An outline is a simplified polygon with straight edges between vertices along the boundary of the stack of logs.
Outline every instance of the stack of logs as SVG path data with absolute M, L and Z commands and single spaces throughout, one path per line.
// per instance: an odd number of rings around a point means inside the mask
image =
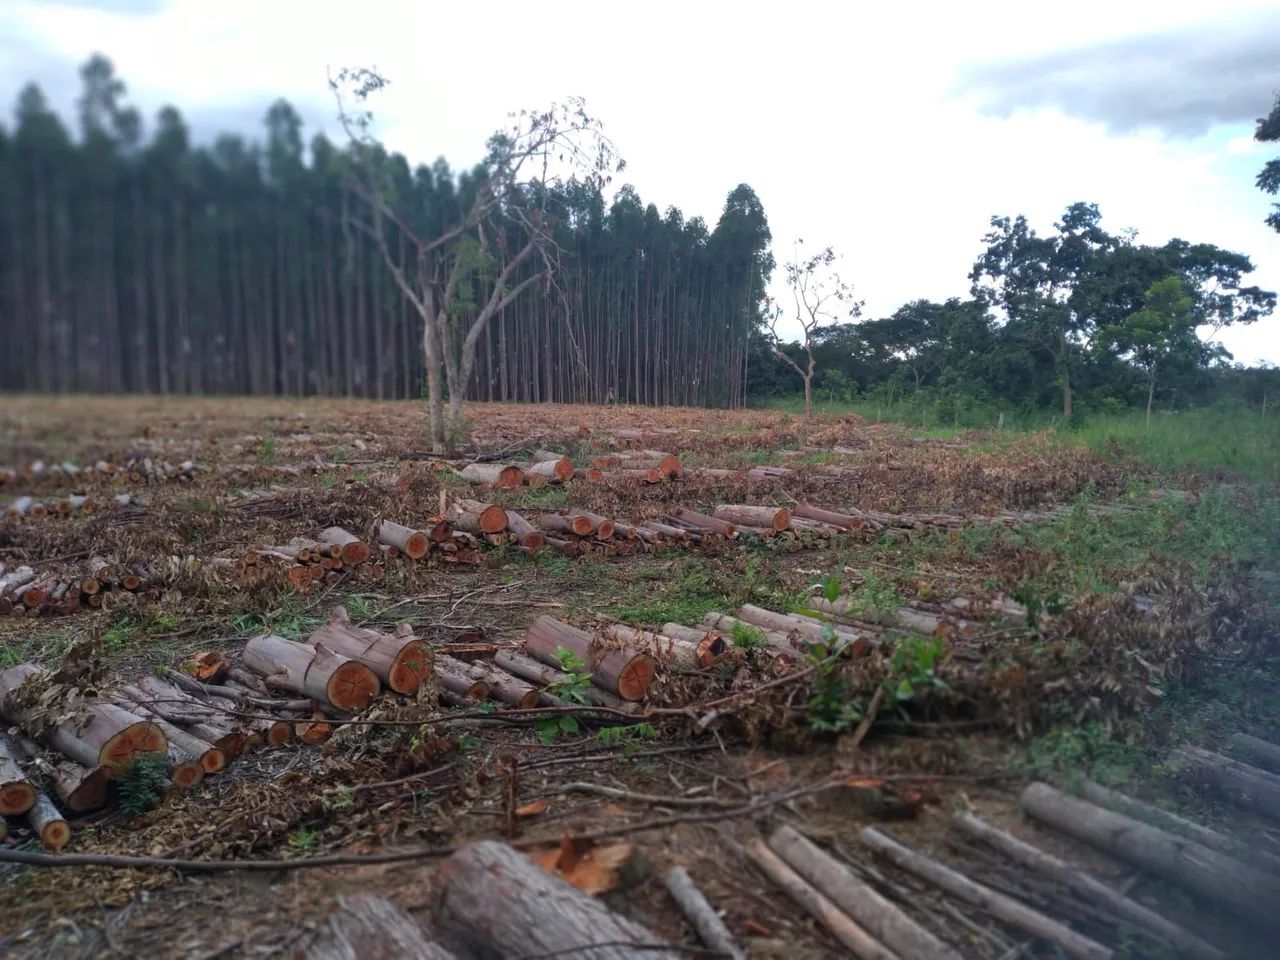
M 43 482 L 75 486 L 100 478 L 123 478 L 133 483 L 158 483 L 168 481 L 183 483 L 192 483 L 199 468 L 194 461 L 188 460 L 175 464 L 168 461 L 157 461 L 146 455 L 134 455 L 119 463 L 101 460 L 83 468 L 71 462 L 46 464 L 43 460 L 35 460 L 20 468 L 0 468 L 0 487 Z
M 593 483 L 606 482 L 615 477 L 636 479 L 643 483 L 656 484 L 681 477 L 684 471 L 679 459 L 665 452 L 653 450 L 631 450 L 595 457 L 587 468 L 576 468 L 571 459 L 553 451 L 536 450 L 528 463 L 475 462 L 461 468 L 457 474 L 469 483 L 503 489 L 515 488 L 527 485 L 559 484 L 576 479 Z
M 57 498 L 46 502 L 29 495 L 16 496 L 5 508 L 5 517 L 12 520 L 30 519 L 38 520 L 54 517 L 62 517 L 93 512 L 102 508 L 117 509 L 134 505 L 137 501 L 131 494 L 125 493 L 116 494 L 104 499 L 96 498 L 87 494 L 79 493 Z
M 153 568 L 139 565 L 128 567 L 112 563 L 101 557 L 92 557 L 87 561 L 80 577 L 66 571 L 50 575 L 39 574 L 33 566 L 24 565 L 8 570 L 0 564 L 0 615 L 23 616 L 73 613 L 83 608 L 110 609 L 128 600 L 130 596 L 142 593 L 156 577 Z

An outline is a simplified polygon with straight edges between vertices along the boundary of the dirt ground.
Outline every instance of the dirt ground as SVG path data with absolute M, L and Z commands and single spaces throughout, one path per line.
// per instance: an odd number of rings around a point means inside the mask
M 827 847 L 966 957 L 1056 957 L 1054 949 L 885 865 L 859 845 L 859 829 L 871 824 L 995 887 L 1023 896 L 1132 956 L 1163 955 L 1148 941 L 956 835 L 949 816 L 965 808 L 1117 883 L 1243 956 L 1265 956 L 1265 946 L 1205 905 L 1022 820 L 1017 793 L 1035 778 L 1066 779 L 1116 758 L 1133 772 L 1131 788 L 1243 837 L 1275 839 L 1265 826 L 1150 777 L 1154 756 L 1187 730 L 1144 726 L 1159 702 L 1223 662 L 1274 664 L 1267 608 L 1244 574 L 1226 567 L 1207 577 L 1153 559 L 1141 539 L 1163 523 L 1176 543 L 1207 487 L 1199 477 L 1155 478 L 1145 466 L 1034 434 L 930 439 L 854 417 L 796 417 L 756 411 L 484 405 L 467 409 L 473 454 L 520 458 L 538 447 L 561 451 L 583 464 L 617 428 L 663 431 L 651 442 L 693 469 L 788 465 L 795 475 L 768 481 L 690 479 L 661 485 L 580 483 L 494 492 L 493 501 L 522 510 L 581 508 L 639 523 L 680 505 L 813 503 L 898 517 L 971 518 L 938 524 L 888 525 L 884 535 L 779 545 L 737 544 L 605 558 L 489 550 L 478 567 L 398 566 L 298 595 L 279 579 L 244 585 L 206 575 L 200 564 L 336 525 L 363 532 L 378 517 L 413 525 L 438 512 L 442 496 L 470 495 L 426 448 L 419 404 L 346 401 L 8 397 L 0 401 L 0 467 L 149 457 L 197 464 L 192 483 L 95 480 L 102 492 L 130 491 L 136 502 L 124 511 L 0 522 L 0 561 L 75 571 L 90 555 L 149 565 L 172 555 L 194 563 L 127 606 L 55 616 L 0 618 L 2 663 L 55 663 L 81 640 L 96 640 L 112 673 L 129 676 L 177 666 L 197 651 L 239 649 L 256 632 L 302 635 L 342 602 L 358 621 L 382 628 L 403 621 L 440 648 L 481 633 L 486 644 L 515 645 L 542 613 L 586 626 L 612 620 L 650 627 L 755 603 L 784 610 L 829 580 L 874 606 L 1015 597 L 1044 613 L 1036 624 L 992 625 L 974 639 L 944 638 L 934 689 L 879 712 L 868 734 L 814 728 L 813 690 L 784 687 L 736 699 L 722 721 L 695 731 L 706 705 L 743 682 L 711 674 L 657 685 L 654 717 L 611 734 L 587 723 L 554 735 L 508 714 L 452 720 L 429 701 L 382 707 L 374 723 L 343 728 L 324 746 L 258 752 L 179 798 L 132 819 L 114 807 L 76 822 L 69 851 L 208 860 L 306 858 L 423 848 L 423 855 L 401 862 L 231 873 L 17 867 L 0 868 L 0 944 L 13 956 L 197 958 L 299 956 L 336 897 L 351 891 L 381 891 L 430 927 L 433 874 L 443 854 L 475 838 L 503 838 L 534 851 L 587 835 L 600 847 L 631 844 L 604 900 L 675 943 L 697 944 L 660 882 L 670 865 L 684 865 L 754 957 L 843 956 L 833 939 L 751 867 L 743 849 L 781 823 L 793 824 Z M 869 693 L 902 665 L 888 656 L 839 679 L 850 701 Z M 993 533 L 980 521 L 1002 511 L 1044 512 L 1028 536 Z M 1275 692 L 1269 665 L 1242 694 L 1244 715 Z M 1226 496 L 1246 512 L 1270 492 L 1228 485 Z M 1087 732 L 1085 757 L 1053 734 L 1064 722 Z M 32 848 L 16 823 L 8 843 Z M 42 493 L 39 481 L 0 494 Z

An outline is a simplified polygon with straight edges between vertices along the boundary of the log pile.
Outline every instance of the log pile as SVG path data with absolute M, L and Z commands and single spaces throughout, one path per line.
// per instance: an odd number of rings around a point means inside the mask
M 79 572 L 66 568 L 55 574 L 44 573 L 30 565 L 19 565 L 9 569 L 0 564 L 0 615 L 19 616 L 36 616 L 74 613 L 82 609 L 113 609 L 136 595 L 147 595 L 157 578 L 156 570 L 150 566 L 137 564 L 129 566 L 112 563 L 101 557 L 90 557 Z
M 131 494 L 122 493 L 100 498 L 83 493 L 74 493 L 63 497 L 40 499 L 30 495 L 15 496 L 4 508 L 4 517 L 9 520 L 43 520 L 85 515 L 102 510 L 120 510 L 127 507 L 141 507 L 140 503 Z
M 42 460 L 34 460 L 19 468 L 0 467 L 0 488 L 36 485 L 45 485 L 76 488 L 100 480 L 126 480 L 132 483 L 155 484 L 165 482 L 191 483 L 201 468 L 193 461 L 186 460 L 176 464 L 166 461 L 158 461 L 140 454 L 131 456 L 120 462 L 101 460 L 83 467 L 71 462 L 47 463 Z

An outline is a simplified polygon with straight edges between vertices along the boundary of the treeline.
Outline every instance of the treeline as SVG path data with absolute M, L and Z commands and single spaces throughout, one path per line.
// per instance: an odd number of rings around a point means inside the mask
M 362 212 L 350 178 L 348 149 L 317 135 L 305 148 L 300 116 L 283 100 L 268 110 L 261 142 L 226 133 L 208 147 L 193 145 L 179 111 L 164 107 L 148 133 L 108 60 L 96 55 L 84 66 L 74 134 L 33 85 L 21 91 L 11 129 L 0 128 L 0 330 L 7 348 L 0 355 L 0 388 L 7 390 L 341 395 L 393 398 L 423 394 L 421 321 L 396 287 L 375 238 L 356 228 Z M 487 400 L 732 405 L 745 403 L 750 332 L 757 326 L 770 260 L 768 223 L 758 199 L 745 184 L 733 190 L 715 227 L 670 207 L 664 214 L 626 187 L 608 204 L 598 190 L 569 183 L 557 200 L 561 270 L 554 285 L 534 284 L 485 332 L 468 396 Z M 444 161 L 416 167 L 396 154 L 378 158 L 425 222 L 449 223 L 464 205 L 476 171 L 453 172 Z M 392 235 L 392 255 L 408 265 L 411 252 Z
M 1022 218 L 993 217 L 983 250 L 970 271 L 970 297 L 908 303 L 888 317 L 827 326 L 817 334 L 815 393 L 818 399 L 926 406 L 945 419 L 976 407 L 1028 411 L 1054 409 L 1069 417 L 1132 406 L 1185 406 L 1230 394 L 1255 405 L 1280 397 L 1280 371 L 1230 367 L 1230 356 L 1212 337 L 1224 327 L 1255 322 L 1273 312 L 1277 296 L 1246 282 L 1254 267 L 1247 256 L 1207 244 L 1175 240 L 1156 246 L 1140 244 L 1132 234 L 1107 233 L 1095 205 L 1073 204 L 1049 233 L 1040 235 Z M 796 395 L 802 382 L 784 363 L 765 364 L 771 344 L 760 334 L 753 340 L 750 389 L 755 396 Z

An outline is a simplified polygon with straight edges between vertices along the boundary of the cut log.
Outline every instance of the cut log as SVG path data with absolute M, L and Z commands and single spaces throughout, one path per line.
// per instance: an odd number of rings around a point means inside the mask
M 1228 747 L 1237 756 L 1250 763 L 1276 773 L 1280 773 L 1280 745 L 1275 744 L 1243 733 L 1234 733 L 1228 739 Z
M 938 631 L 946 620 L 936 615 L 906 607 L 902 607 L 891 611 L 881 611 L 862 609 L 855 606 L 852 601 L 845 598 L 829 601 L 821 597 L 810 597 L 807 604 L 813 610 L 839 618 L 851 618 L 867 622 L 883 623 L 926 635 L 930 635 Z M 955 621 L 957 626 L 966 626 L 964 621 Z
M 217 772 L 244 752 L 246 739 L 244 731 L 234 727 L 228 718 L 207 705 L 198 703 L 158 677 L 142 677 L 136 685 L 121 687 L 120 694 L 139 705 L 139 709 L 178 725 L 208 745 L 205 749 L 214 748 L 222 755 L 222 765 L 215 770 L 206 769 L 207 773 Z M 204 761 L 215 766 L 218 761 L 215 754 Z
M 519 466 L 492 463 L 473 463 L 458 471 L 460 476 L 469 483 L 490 485 L 498 488 L 515 488 L 525 484 L 525 473 Z
M 39 839 L 43 847 L 56 852 L 62 850 L 71 839 L 71 831 L 70 827 L 48 795 L 38 791 L 33 807 L 27 813 L 27 820 L 33 832 Z
M 559 514 L 549 513 L 534 515 L 533 521 L 539 529 L 545 533 L 576 537 L 585 537 L 591 534 L 591 522 L 584 518 L 579 518 L 576 522 L 568 517 Z
M 940 941 L 849 869 L 791 827 L 784 825 L 774 832 L 768 841 L 769 845 L 794 871 L 831 901 L 871 935 L 901 957 L 923 960 L 960 960 L 960 954 Z
M 590 528 L 587 535 L 593 535 L 602 540 L 610 540 L 614 534 L 614 525 L 613 521 L 599 515 L 583 510 L 572 510 L 567 513 L 576 532 L 578 528 L 578 522 L 580 518 L 589 522 Z
M 747 954 L 737 945 L 724 922 L 696 885 L 684 867 L 675 866 L 664 875 L 664 884 L 671 897 L 705 946 L 728 960 L 747 960 Z
M 74 714 L 51 727 L 40 731 L 37 738 L 53 749 L 85 767 L 106 766 L 115 777 L 138 753 L 165 752 L 166 744 L 163 735 L 155 725 L 112 704 L 100 702 L 87 702 L 79 705 Z M 0 703 L 5 717 L 21 725 L 33 723 L 38 711 L 22 702 L 13 694 L 26 680 L 44 674 L 39 668 L 29 664 L 23 664 L 0 672 Z
M 247 641 L 242 658 L 246 665 L 266 677 L 268 684 L 294 691 L 347 712 L 356 712 L 368 705 L 380 690 L 380 683 L 375 673 L 362 663 L 336 653 L 321 645 L 313 647 L 274 635 L 261 635 Z
M 341 559 L 346 567 L 356 567 L 368 560 L 371 552 L 368 546 L 353 534 L 340 527 L 330 527 L 322 531 L 319 538 L 320 542 L 339 547 Z
M 1280 820 L 1280 776 L 1221 755 L 1195 747 L 1183 747 L 1173 751 L 1172 759 L 1182 767 L 1185 774 L 1194 781 L 1208 785 L 1223 798 L 1272 819 Z
M 35 578 L 35 570 L 29 566 L 22 566 L 7 573 L 0 577 L 0 597 L 4 597 Z
M 1114 955 L 1110 949 L 1072 930 L 1068 927 L 1010 897 L 977 883 L 960 873 L 898 842 L 875 828 L 865 827 L 859 835 L 865 845 L 897 866 L 965 902 L 985 910 L 1005 922 L 1057 945 L 1069 956 L 1087 960 L 1110 960 Z
M 702 627 L 688 627 L 671 622 L 662 625 L 661 632 L 667 636 L 694 644 L 697 649 L 697 659 L 704 667 L 714 665 L 728 651 L 730 644 L 728 635 L 717 629 Z
M 672 510 L 672 518 L 697 529 L 714 533 L 727 538 L 733 538 L 737 536 L 737 529 L 733 523 L 720 518 L 706 515 L 681 507 L 677 507 Z
M 385 520 L 375 524 L 375 538 L 381 544 L 394 547 L 410 559 L 419 560 L 428 552 L 431 542 L 427 533 Z
M 466 701 L 476 701 L 486 699 L 489 694 L 488 684 L 484 680 L 475 678 L 466 673 L 451 669 L 444 661 L 454 658 L 436 657 L 433 663 L 433 670 L 444 690 L 457 696 Z
M 730 637 L 730 644 L 734 643 L 733 637 L 735 629 L 739 632 L 747 631 L 762 638 L 771 651 L 793 658 L 800 658 L 804 656 L 805 639 L 796 634 L 789 634 L 767 629 L 738 618 L 716 612 L 710 612 L 704 616 L 703 621 L 708 627 L 721 632 Z
M 329 622 L 312 633 L 308 642 L 314 647 L 323 646 L 337 654 L 355 660 L 371 669 L 378 679 L 394 692 L 408 696 L 415 694 L 422 681 L 431 675 L 431 649 L 413 634 L 408 624 L 401 624 L 394 634 L 353 626 L 345 608 L 339 605 L 332 612 Z
M 605 474 L 601 469 L 592 467 L 586 468 L 578 468 L 574 470 L 574 478 L 591 483 L 601 483 L 605 478 Z
M 892 952 L 844 913 L 833 903 L 810 885 L 760 840 L 756 840 L 745 849 L 747 855 L 758 868 L 791 899 L 814 918 L 852 954 L 864 960 L 899 960 Z
M 795 517 L 821 522 L 847 531 L 858 530 L 863 527 L 863 520 L 859 512 L 855 510 L 851 513 L 841 513 L 828 510 L 805 503 L 800 503 L 791 511 Z
M 606 479 L 615 476 L 633 479 L 649 485 L 661 484 L 665 477 L 657 468 L 645 469 L 638 469 L 618 468 L 606 475 Z
M 567 673 L 523 654 L 509 650 L 499 650 L 494 656 L 494 664 L 509 673 L 540 686 L 547 687 L 565 683 L 570 679 Z M 580 691 L 588 704 L 629 713 L 641 713 L 637 703 L 628 702 L 596 686 L 590 686 Z M 561 701 L 549 694 L 543 693 L 544 705 L 561 705 Z M 558 701 L 554 703 L 547 701 L 549 697 Z
M 163 719 L 160 715 L 146 706 L 131 700 L 120 704 L 156 724 L 165 736 L 168 743 L 168 756 L 175 766 L 191 760 L 198 767 L 199 777 L 184 767 L 177 775 L 171 774 L 173 782 L 185 788 L 198 784 L 205 774 L 216 774 L 225 768 L 228 759 L 219 748 Z
M 571 460 L 560 456 L 558 459 L 534 462 L 524 469 L 527 477 L 537 476 L 547 480 L 562 481 L 570 479 L 574 476 L 574 468 Z
M 790 511 L 786 508 L 744 505 L 719 505 L 713 508 L 713 516 L 740 526 L 755 527 L 770 529 L 776 532 L 782 532 L 790 526 L 791 516 Z
M 963 832 L 989 845 L 1023 867 L 1045 875 L 1085 898 L 1101 906 L 1110 913 L 1147 931 L 1182 955 L 1208 960 L 1225 960 L 1225 954 L 1177 925 L 1112 888 L 1089 874 L 1001 830 L 969 813 L 962 812 L 954 815 L 953 821 Z
M 491 697 L 518 709 L 531 709 L 538 706 L 541 698 L 538 690 L 524 680 L 498 669 L 493 669 L 481 663 L 470 663 L 439 653 L 436 658 L 442 668 L 449 673 L 467 678 L 485 686 L 486 690 L 485 696 Z
M 29 496 L 21 496 L 14 499 L 6 509 L 6 514 L 9 518 L 14 519 L 20 518 L 26 516 L 30 511 L 35 502 L 33 497 Z
M 507 522 L 506 526 L 509 531 L 517 536 L 519 545 L 529 550 L 536 550 L 541 549 L 545 542 L 544 534 L 520 514 L 507 509 L 506 514 Z
M 21 767 L 18 761 L 22 754 L 16 744 L 6 735 L 0 732 L 0 814 L 12 816 L 26 813 L 35 804 L 37 791 Z
M 68 760 L 55 763 L 50 774 L 51 784 L 63 807 L 73 813 L 87 812 L 101 808 L 107 803 L 111 775 L 111 771 L 103 766 L 88 768 Z
M 1105 853 L 1159 877 L 1177 883 L 1210 901 L 1272 929 L 1277 925 L 1276 903 L 1280 902 L 1280 879 L 1195 842 L 1182 839 L 1135 820 L 1063 793 L 1043 783 L 1033 783 L 1021 795 L 1022 805 L 1034 818 Z
M 831 624 L 797 614 L 781 614 L 745 603 L 738 611 L 738 617 L 748 623 L 776 633 L 797 635 L 810 643 L 828 643 L 827 630 L 833 634 L 834 645 L 856 659 L 865 655 L 876 642 L 875 636 L 869 632 Z
M 422 927 L 400 908 L 386 898 L 370 893 L 359 893 L 342 897 L 317 934 L 299 955 L 299 960 L 453 960 L 454 955 L 428 939 Z
M 700 661 L 698 645 L 653 631 L 644 630 L 623 624 L 610 624 L 603 629 L 604 636 L 625 643 L 628 647 L 652 657 L 656 662 L 667 664 L 687 670 L 695 670 L 714 664 L 714 659 L 707 663 Z
M 599 960 L 676 960 L 683 955 L 675 949 L 664 949 L 660 938 L 637 923 L 610 912 L 604 905 L 510 847 L 493 841 L 482 841 L 466 846 L 440 865 L 433 882 L 433 920 L 440 930 L 458 939 L 460 951 L 486 957 L 579 956 Z
M 634 650 L 602 648 L 589 634 L 543 614 L 529 629 L 526 635 L 526 650 L 532 656 L 550 665 L 559 666 L 558 651 L 565 649 L 583 661 L 590 672 L 594 683 L 628 701 L 639 701 L 645 696 L 653 679 L 654 665 L 651 658 Z
M 459 499 L 454 505 L 462 512 L 476 517 L 479 532 L 486 534 L 495 534 L 504 532 L 507 528 L 508 522 L 507 512 L 500 506 L 467 499 Z

